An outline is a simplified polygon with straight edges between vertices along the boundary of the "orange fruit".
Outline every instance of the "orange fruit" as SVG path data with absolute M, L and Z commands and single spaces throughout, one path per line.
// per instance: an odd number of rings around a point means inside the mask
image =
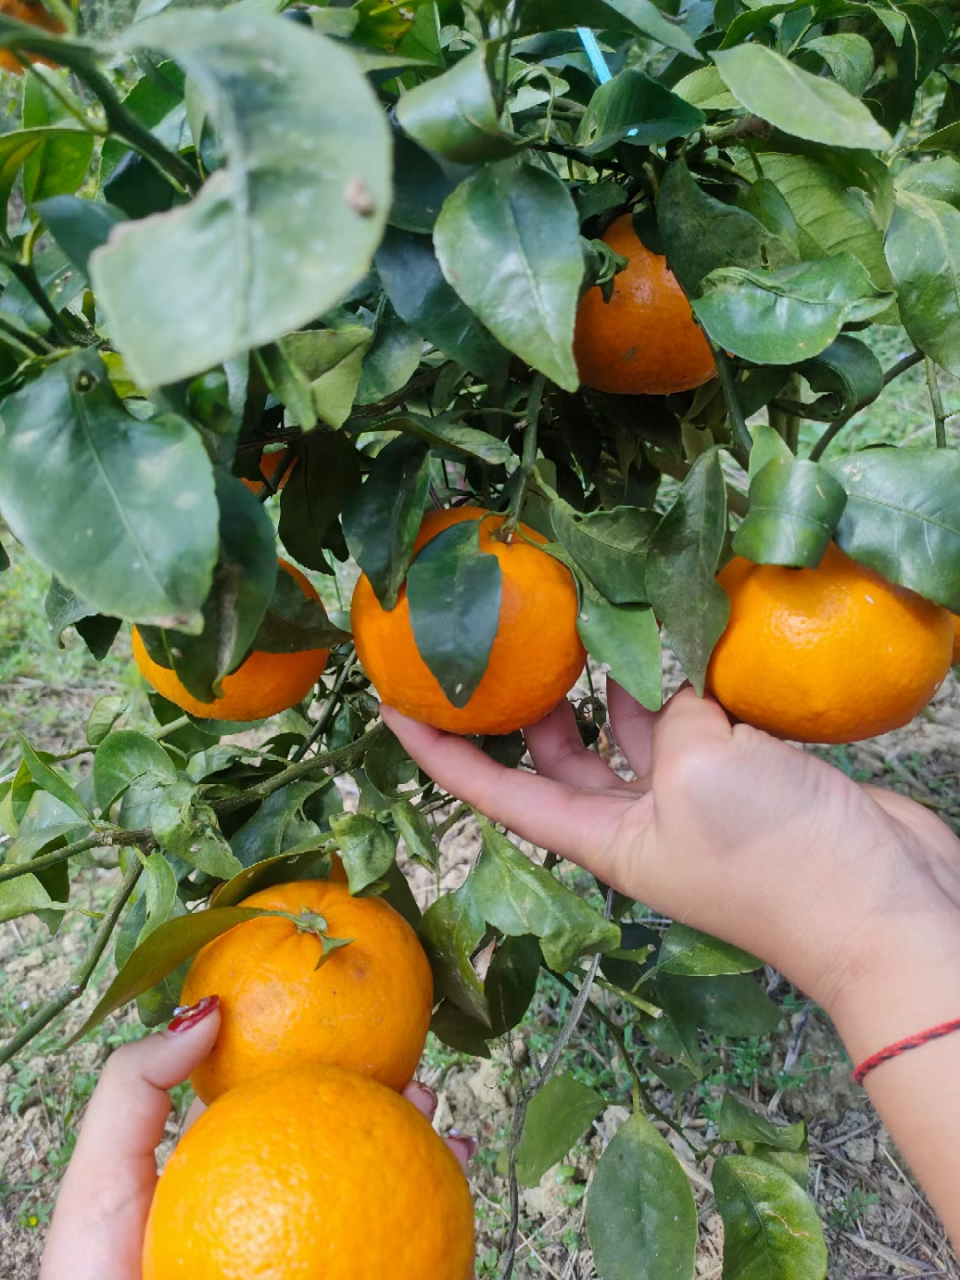
M 244 899 L 243 905 L 300 916 L 304 912 L 321 916 L 328 937 L 353 941 L 331 951 L 324 961 L 320 937 L 308 930 L 309 914 L 300 927 L 284 917 L 259 917 L 238 925 L 200 949 L 187 973 L 181 1003 L 191 1005 L 207 994 L 220 996 L 221 1026 L 213 1051 L 190 1078 L 197 1093 L 205 1103 L 253 1077 L 276 1069 L 311 1063 L 348 1067 L 399 1091 L 411 1080 L 425 1044 L 432 1011 L 433 985 L 430 965 L 412 927 L 388 904 L 378 897 L 352 897 L 344 883 L 313 880 L 293 882 L 264 889 Z
M 739 719 L 783 738 L 807 742 L 846 743 L 874 736 L 903 726 L 926 706 L 948 673 L 955 634 L 948 611 L 895 584 L 852 559 L 831 542 L 817 569 L 797 569 L 757 564 L 737 556 L 718 575 L 731 603 L 729 622 L 711 657 L 706 686 L 727 710 Z
M 283 490 L 298 460 L 288 448 L 269 452 L 264 451 L 261 455 L 259 469 L 261 474 L 268 480 L 272 480 L 276 472 L 280 469 L 280 477 L 275 486 L 275 491 Z M 259 495 L 264 486 L 261 482 L 241 477 L 242 483 L 255 494 Z
M 235 671 L 222 680 L 223 696 L 211 702 L 202 702 L 190 695 L 173 670 L 158 665 L 148 653 L 136 626 L 132 630 L 132 646 L 134 659 L 142 675 L 162 696 L 196 717 L 232 721 L 252 721 L 272 716 L 300 702 L 319 679 L 329 657 L 329 648 L 289 653 L 253 651 Z M 319 596 L 310 582 L 300 570 L 281 559 L 279 566 L 293 577 L 307 596 L 319 602 Z
M 169 1160 L 156 1187 L 144 1237 L 142 1280 L 412 1280 L 469 1280 L 473 1275 L 473 1211 L 468 1185 L 454 1155 L 410 1102 L 374 1081 L 339 1068 L 307 1066 L 257 1077 L 222 1097 L 186 1133 Z
M 51 33 L 58 34 L 64 31 L 63 24 L 49 12 L 39 0 L 0 0 L 0 14 L 33 25 Z M 9 51 L 0 50 L 0 68 L 16 74 L 23 74 L 23 68 L 15 56 Z M 34 55 L 27 55 L 31 61 L 40 62 L 49 66 L 58 65 L 45 58 Z
M 951 614 L 954 637 L 951 665 L 956 665 L 960 664 L 960 616 Z
M 664 258 L 649 251 L 634 232 L 631 213 L 614 220 L 602 238 L 614 251 L 630 260 L 626 269 L 615 276 L 612 299 L 606 303 L 598 286 L 589 289 L 580 302 L 576 322 L 574 349 L 581 380 L 586 386 L 602 391 L 621 394 L 663 395 L 699 387 L 715 375 L 715 363 L 709 344 L 694 319 L 689 302 Z
M 523 539 L 542 544 L 547 540 L 524 524 L 508 543 L 495 536 L 506 518 L 471 506 L 428 513 L 423 519 L 415 545 L 416 552 L 440 532 L 461 521 L 481 521 L 480 550 L 497 557 L 503 574 L 499 625 L 484 676 L 465 707 L 455 708 L 417 650 L 404 587 L 394 610 L 383 610 L 366 576 L 359 578 L 352 601 L 351 622 L 359 660 L 383 700 L 413 719 L 462 735 L 504 734 L 542 719 L 564 697 L 582 670 L 586 655 L 576 628 L 578 601 L 576 583 L 565 566 Z

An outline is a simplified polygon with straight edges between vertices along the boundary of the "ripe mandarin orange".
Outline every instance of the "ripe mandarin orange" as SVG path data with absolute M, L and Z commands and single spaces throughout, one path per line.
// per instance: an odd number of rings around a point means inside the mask
M 320 677 L 329 656 L 329 649 L 308 650 L 291 653 L 253 651 L 235 671 L 222 680 L 223 696 L 212 702 L 201 702 L 188 692 L 172 669 L 164 668 L 150 658 L 137 628 L 132 628 L 132 646 L 135 662 L 148 683 L 164 697 L 196 717 L 232 721 L 259 720 L 283 711 L 301 701 Z M 307 596 L 318 601 L 319 597 L 306 576 L 293 565 L 280 559 L 279 566 L 293 577 Z
M 924 708 L 942 683 L 950 664 L 954 636 L 950 613 L 909 590 L 894 585 L 852 559 L 831 542 L 817 569 L 793 569 L 734 558 L 721 572 L 718 579 L 731 600 L 730 620 L 714 651 L 707 673 L 707 687 L 728 711 L 740 719 L 783 738 L 809 742 L 840 743 L 860 740 L 901 727 Z
M 340 1068 L 306 1066 L 261 1076 L 222 1096 L 186 1133 L 159 1178 L 147 1223 L 143 1253 L 142 1280 L 388 1280 L 470 1280 L 473 1274 L 473 1213 L 468 1185 L 456 1159 L 423 1116 L 401 1096 L 370 1079 Z
M 221 1026 L 214 1049 L 190 1079 L 205 1103 L 258 1074 L 303 1063 L 330 1064 L 351 1068 L 399 1091 L 410 1081 L 423 1050 L 432 1013 L 433 984 L 429 962 L 411 926 L 388 904 L 378 897 L 352 897 L 344 883 L 314 880 L 293 882 L 265 889 L 245 898 L 243 905 L 300 916 L 304 911 L 322 916 L 328 937 L 354 940 L 332 951 L 318 969 L 323 953 L 320 938 L 282 917 L 259 917 L 238 925 L 200 949 L 188 972 L 180 1001 L 188 1005 L 213 992 L 220 997 Z
M 714 359 L 707 340 L 695 321 L 687 298 L 666 263 L 666 259 L 647 250 L 633 229 L 632 217 L 628 212 L 613 222 L 602 238 L 615 252 L 629 259 L 628 267 L 615 277 L 612 299 L 606 303 L 598 286 L 591 288 L 579 303 L 573 347 L 582 383 L 597 390 L 621 394 L 662 395 L 698 387 L 715 375 Z
M 954 635 L 951 665 L 956 665 L 960 664 L 960 616 L 951 614 Z
M 586 656 L 576 628 L 578 601 L 576 584 L 565 566 L 526 541 L 543 544 L 547 539 L 523 524 L 508 544 L 495 536 L 506 518 L 471 506 L 428 513 L 423 519 L 415 545 L 417 551 L 442 531 L 461 521 L 481 520 L 480 550 L 497 557 L 503 574 L 499 625 L 485 674 L 465 708 L 454 707 L 423 660 L 415 642 L 405 587 L 394 610 L 383 610 L 366 576 L 360 578 L 353 597 L 351 619 L 359 660 L 383 700 L 413 719 L 459 734 L 505 734 L 542 718 L 564 697 L 581 672 Z
M 39 0 L 0 0 L 0 14 L 32 25 L 55 34 L 63 33 L 63 24 L 49 12 Z M 0 50 L 0 68 L 15 74 L 23 74 L 23 68 L 15 56 L 6 50 Z M 44 63 L 49 66 L 57 65 L 44 58 L 34 55 L 27 55 L 31 61 Z
M 279 478 L 275 485 L 275 491 L 279 491 L 284 488 L 297 462 L 296 456 L 291 454 L 289 448 L 268 452 L 264 451 L 261 455 L 259 469 L 261 474 L 268 480 L 272 480 L 279 469 Z M 264 487 L 260 481 L 241 478 L 244 485 L 258 496 Z

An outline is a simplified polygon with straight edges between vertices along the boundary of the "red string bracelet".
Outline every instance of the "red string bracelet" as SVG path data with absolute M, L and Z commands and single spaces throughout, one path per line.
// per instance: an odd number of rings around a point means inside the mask
M 960 1030 L 960 1019 L 935 1026 L 927 1030 L 890 1045 L 864 1060 L 853 1072 L 853 1080 L 861 1086 L 867 1074 L 877 1067 L 911 1050 Z

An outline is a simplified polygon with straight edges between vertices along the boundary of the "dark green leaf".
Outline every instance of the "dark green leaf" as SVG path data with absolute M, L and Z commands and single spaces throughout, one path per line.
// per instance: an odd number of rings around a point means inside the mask
M 365 896 L 375 894 L 380 897 L 398 913 L 408 923 L 415 933 L 419 931 L 422 917 L 419 907 L 406 877 L 397 863 L 393 862 L 383 877 L 360 895 Z
M 485 166 L 461 183 L 444 204 L 433 233 L 442 273 L 461 299 L 501 343 L 566 390 L 574 391 L 580 383 L 572 350 L 575 317 L 584 269 L 576 210 L 568 190 L 558 178 L 544 170 L 511 161 Z
M 556 536 L 579 569 L 583 571 L 598 590 L 613 604 L 644 603 L 644 571 L 648 544 L 660 517 L 653 510 L 625 507 L 582 514 L 558 497 L 550 505 L 550 518 Z
M 358 491 L 361 483 L 360 459 L 355 448 L 346 436 L 339 432 L 316 431 L 299 443 L 298 462 L 284 488 L 280 502 L 279 537 L 284 546 L 299 563 L 309 568 L 330 572 L 321 548 L 334 545 L 333 540 L 338 533 L 337 522 L 342 509 Z
M 806 1127 L 803 1122 L 787 1125 L 777 1125 L 726 1090 L 721 1105 L 718 1136 L 722 1141 L 731 1141 L 744 1144 L 760 1144 L 795 1154 L 803 1149 L 806 1139 Z
M 653 536 L 649 548 L 645 581 L 647 594 L 686 675 L 699 695 L 703 690 L 707 665 L 714 647 L 727 624 L 730 603 L 715 578 L 726 532 L 726 489 L 718 453 L 714 449 L 698 458 Z
M 591 1088 L 568 1075 L 557 1075 L 549 1079 L 533 1098 L 527 1108 L 520 1144 L 517 1153 L 517 1178 L 520 1186 L 537 1187 L 543 1175 L 567 1153 L 605 1106 L 604 1099 Z
M 345 814 L 332 817 L 330 823 L 334 837 L 337 841 L 348 878 L 350 892 L 356 894 L 386 875 L 394 861 L 396 850 L 395 839 L 383 824 L 372 817 L 362 814 Z
M 361 378 L 355 399 L 356 404 L 364 405 L 376 403 L 387 398 L 405 386 L 418 368 L 423 347 L 423 338 L 400 318 L 388 300 L 379 319 L 373 342 L 363 359 Z
M 547 966 L 563 972 L 583 953 L 614 949 L 620 943 L 620 929 L 560 882 L 544 868 L 531 862 L 513 844 L 486 821 L 481 820 L 482 853 L 469 879 L 477 908 L 488 922 L 508 936 L 535 935 L 540 941 Z
M 410 622 L 419 653 L 453 706 L 460 708 L 466 706 L 486 672 L 490 652 L 498 630 L 501 599 L 502 573 L 497 557 L 480 549 L 478 521 L 464 521 L 445 529 L 423 547 L 411 565 L 406 579 Z
M 490 1011 L 483 984 L 474 969 L 471 958 L 485 932 L 484 919 L 474 899 L 472 882 L 469 878 L 456 892 L 442 895 L 424 913 L 420 928 L 420 937 L 431 964 L 437 992 L 484 1025 L 488 1035 L 492 1035 Z
M 665 1010 L 675 1020 L 684 1021 L 715 1034 L 735 1037 L 770 1034 L 779 1027 L 782 1016 L 781 1012 L 752 977 L 741 975 L 728 975 L 699 978 L 660 973 L 657 979 L 657 987 Z
M 304 593 L 299 583 L 286 571 L 277 572 L 276 582 L 271 599 L 252 645 L 255 650 L 278 653 L 290 653 L 328 648 L 349 640 L 350 635 L 330 622 L 320 602 Z
M 890 135 L 874 118 L 866 106 L 835 81 L 812 75 L 772 50 L 758 43 L 750 43 L 714 53 L 713 57 L 724 81 L 742 105 L 786 133 L 832 146 L 884 150 L 893 143 Z
M 904 326 L 915 345 L 955 375 L 960 375 L 960 212 L 944 202 L 900 190 L 886 241 L 887 261 L 897 287 L 900 313 Z
M 626 1121 L 606 1148 L 597 1167 L 587 1199 L 587 1229 L 597 1271 L 603 1280 L 694 1280 L 697 1237 L 697 1211 L 687 1177 L 665 1140 L 642 1114 L 635 1114 Z
M 166 975 L 212 940 L 239 924 L 264 914 L 262 910 L 240 907 L 213 908 L 168 920 L 153 931 L 133 952 L 81 1028 L 71 1039 L 66 1047 L 75 1043 L 96 1027 L 111 1013 L 157 984 Z
M 401 799 L 391 806 L 391 815 L 397 828 L 399 836 L 403 839 L 408 856 L 435 871 L 439 865 L 439 851 L 433 836 L 432 828 L 424 815 L 407 800 Z
M 862 264 L 850 253 L 840 253 L 832 257 L 762 273 L 735 267 L 713 271 L 703 282 L 703 295 L 692 303 L 693 310 L 712 339 L 732 353 L 760 364 L 795 364 L 822 351 L 834 341 L 844 324 L 869 319 L 888 309 L 893 295 L 876 290 Z
M 742 201 L 742 207 L 750 213 L 769 231 L 783 242 L 795 259 L 800 257 L 801 231 L 792 210 L 783 195 L 773 182 L 761 176 L 753 182 Z
M 636 68 L 628 67 L 596 90 L 578 129 L 577 143 L 592 152 L 603 152 L 622 140 L 634 145 L 647 145 L 666 142 L 674 138 L 685 137 L 701 127 L 706 120 L 702 112 Z
M 777 459 L 792 459 L 793 455 L 789 447 L 777 431 L 768 425 L 758 424 L 754 431 L 754 440 L 749 459 L 749 477 L 750 483 L 768 463 Z
M 383 608 L 393 609 L 412 559 L 414 543 L 423 517 L 430 477 L 428 449 L 418 440 L 402 436 L 391 441 L 380 451 L 362 488 L 347 502 L 343 515 L 343 531 L 351 553 L 368 579 Z
M 820 354 L 798 366 L 798 371 L 806 378 L 812 390 L 822 393 L 815 405 L 825 420 L 846 417 L 878 397 L 883 389 L 883 371 L 873 351 L 863 342 L 843 332 Z
M 334 305 L 367 270 L 389 212 L 390 132 L 375 96 L 347 49 L 281 18 L 238 12 L 228 24 L 214 12 L 183 10 L 132 26 L 127 39 L 127 50 L 157 49 L 176 59 L 201 90 L 222 144 L 226 163 L 191 202 L 162 217 L 122 226 L 90 260 L 93 282 L 112 334 L 136 381 L 146 388 L 187 377 L 308 323 Z
M 487 1027 L 449 1001 L 443 1000 L 434 1012 L 430 1027 L 431 1032 L 445 1045 L 460 1052 L 488 1060 L 492 1056 L 488 1043 L 490 1033 Z
M 827 464 L 848 494 L 847 504 L 836 532 L 836 541 L 847 554 L 880 573 L 887 580 L 905 586 L 955 612 L 960 612 L 960 518 L 956 498 L 960 481 L 960 456 L 955 451 L 884 447 L 862 451 Z
M 749 973 L 762 967 L 762 962 L 746 952 L 677 922 L 671 924 L 664 936 L 657 962 L 658 969 L 663 972 L 691 976 L 708 976 Z
M 484 379 L 499 382 L 505 375 L 509 354 L 463 303 L 444 278 L 436 258 L 430 237 L 389 227 L 376 255 L 376 265 L 389 299 L 403 320 L 446 355 Z
M 214 878 L 228 880 L 242 870 L 242 864 L 235 856 L 219 828 L 214 810 L 200 799 L 201 792 L 189 782 L 179 781 L 167 788 L 153 809 L 151 826 L 153 833 L 165 851 Z
M 201 605 L 208 595 L 217 550 L 217 514 L 211 466 L 198 433 L 182 419 L 169 415 L 143 422 L 129 415 L 111 388 L 104 365 L 93 351 L 78 351 L 58 361 L 33 382 L 4 401 L 0 421 L 0 510 L 16 537 L 94 611 L 137 621 L 196 630 L 202 625 Z
M 23 762 L 37 786 L 74 812 L 83 821 L 87 821 L 89 816 L 85 807 L 73 785 L 48 765 L 44 764 L 22 734 L 17 735 Z
M 254 893 L 266 888 L 299 880 L 329 879 L 332 866 L 330 850 L 316 850 L 307 853 L 282 854 L 259 861 L 241 871 L 230 880 L 217 888 L 211 900 L 211 906 L 224 907 L 236 905 Z
M 498 944 L 484 982 L 484 990 L 494 1033 L 501 1036 L 521 1022 L 533 1000 L 540 972 L 542 958 L 538 940 L 532 934 L 504 938 Z
M 128 696 L 109 694 L 98 699 L 88 716 L 85 727 L 85 736 L 88 744 L 95 747 L 99 745 L 110 732 L 116 722 L 126 710 L 129 702 Z
M 380 794 L 390 800 L 399 796 L 405 784 L 410 783 L 417 771 L 417 767 L 397 737 L 388 729 L 384 729 L 364 755 L 363 768 L 370 782 Z
M 813 568 L 818 565 L 837 527 L 847 500 L 842 485 L 823 467 L 816 463 L 790 456 L 772 459 L 751 479 L 749 511 L 733 538 L 733 551 L 757 563 Z
M 542 31 L 552 32 L 564 27 L 583 26 L 604 30 L 640 32 L 668 47 L 698 59 L 702 57 L 686 32 L 661 12 L 651 0 L 609 0 L 608 4 L 600 0 L 527 0 L 519 16 L 521 35 Z
M 615 605 L 603 599 L 595 599 L 585 593 L 578 613 L 577 630 L 586 649 L 597 662 L 609 665 L 611 675 L 629 693 L 650 710 L 658 710 L 662 702 L 662 659 L 659 627 L 652 608 L 644 605 Z
M 827 1251 L 819 1219 L 813 1203 L 786 1172 L 764 1161 L 742 1155 L 719 1158 L 714 1167 L 713 1182 L 717 1206 L 724 1223 L 724 1273 L 745 1280 L 752 1280 L 775 1275 L 793 1280 L 823 1280 L 827 1271 Z
M 700 292 L 702 282 L 709 273 L 721 267 L 778 268 L 795 261 L 795 254 L 751 214 L 733 205 L 725 204 L 704 192 L 693 178 L 685 162 L 679 158 L 667 170 L 660 187 L 657 204 L 658 225 L 670 267 L 687 293 L 693 297 Z
M 394 138 L 394 195 L 389 217 L 390 225 L 409 232 L 429 234 L 432 230 L 443 202 L 456 184 L 444 171 L 434 158 L 398 131 Z
M 168 786 L 177 781 L 177 770 L 169 757 L 158 742 L 144 734 L 133 730 L 117 730 L 107 735 L 98 746 L 94 757 L 93 776 L 96 799 L 102 813 L 106 814 L 118 798 L 136 781 L 145 780 Z
M 380 429 L 399 430 L 416 437 L 429 445 L 447 449 L 493 466 L 502 465 L 516 458 L 510 445 L 479 429 L 463 425 L 452 415 L 438 415 L 433 417 L 417 414 L 406 414 L 399 418 L 392 418 L 380 424 Z
M 495 45 L 479 44 L 476 49 L 440 76 L 422 83 L 401 97 L 396 109 L 397 119 L 407 134 L 422 147 L 447 159 L 462 164 L 474 164 L 510 156 L 524 142 L 505 133 L 500 126 L 491 79 L 491 70 L 495 52 Z
M 325 841 L 318 824 L 304 816 L 304 805 L 319 789 L 326 785 L 324 781 L 299 781 L 290 783 L 276 791 L 264 801 L 253 816 L 233 834 L 230 840 L 231 849 L 242 865 L 248 868 L 259 862 L 281 855 L 312 851 Z
M 86 274 L 91 253 L 106 242 L 112 230 L 118 223 L 127 220 L 124 212 L 104 202 L 97 202 L 69 195 L 60 195 L 38 202 L 34 208 L 60 247 L 79 270 Z
M 53 577 L 45 599 L 45 612 L 58 647 L 63 648 L 62 631 L 73 625 L 97 661 L 102 660 L 110 649 L 121 625 L 120 619 L 105 617 L 94 612 L 74 593 Z

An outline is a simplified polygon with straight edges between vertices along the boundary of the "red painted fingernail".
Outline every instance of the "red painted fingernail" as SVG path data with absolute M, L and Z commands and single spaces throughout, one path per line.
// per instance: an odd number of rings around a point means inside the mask
M 435 1092 L 427 1086 L 418 1081 L 413 1080 L 408 1088 L 416 1091 L 421 1100 L 422 1104 L 419 1108 L 430 1121 L 434 1118 L 438 1105 L 438 1099 Z
M 470 1135 L 462 1133 L 457 1129 L 453 1128 L 448 1131 L 447 1136 L 449 1140 L 458 1144 L 464 1149 L 467 1160 L 472 1159 L 476 1152 L 478 1145 L 477 1139 Z
M 203 998 L 193 1006 L 178 1007 L 175 1011 L 175 1016 L 165 1029 L 169 1032 L 181 1032 L 198 1024 L 217 1008 L 219 1004 L 219 998 L 216 994 Z

